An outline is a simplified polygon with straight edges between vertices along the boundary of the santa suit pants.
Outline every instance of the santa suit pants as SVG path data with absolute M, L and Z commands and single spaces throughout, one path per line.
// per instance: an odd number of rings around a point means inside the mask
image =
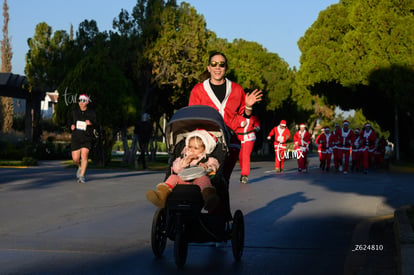
M 281 146 L 280 144 L 276 145 L 275 146 L 275 169 L 279 169 L 283 170 L 284 166 L 285 154 L 286 148 Z
M 303 151 L 300 149 L 298 149 L 297 152 L 297 154 L 298 168 L 303 170 L 307 168 L 307 151 Z
M 339 150 L 338 148 L 334 148 L 333 150 L 333 154 L 334 164 L 335 168 L 338 168 L 339 166 Z
M 345 155 L 344 166 L 344 171 L 348 171 L 349 164 L 350 152 L 350 148 L 346 148 L 342 149 L 338 149 L 338 159 L 341 164 L 344 157 Z
M 354 167 L 355 168 L 358 170 L 360 168 L 361 164 L 362 152 L 358 150 L 353 150 L 352 153 L 352 159 Z
M 369 149 L 365 149 L 362 153 L 362 157 L 363 165 L 364 169 L 368 169 L 372 161 L 373 153 L 374 152 L 367 150 Z
M 255 141 L 245 141 L 241 143 L 241 149 L 239 155 L 239 161 L 241 168 L 241 175 L 244 176 L 248 176 L 250 172 L 250 167 L 251 153 L 253 149 Z
M 320 163 L 322 163 L 322 146 L 320 145 L 318 145 L 318 152 Z
M 325 169 L 329 170 L 331 162 L 332 154 L 333 153 L 323 152 L 321 154 L 321 159 L 322 159 L 321 161 L 324 168 L 325 166 Z

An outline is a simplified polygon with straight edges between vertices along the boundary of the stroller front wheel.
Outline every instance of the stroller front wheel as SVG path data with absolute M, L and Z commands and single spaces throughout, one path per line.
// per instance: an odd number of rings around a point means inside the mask
M 166 225 L 166 213 L 164 208 L 159 208 L 155 213 L 153 217 L 152 229 L 151 234 L 151 243 L 153 254 L 157 257 L 161 257 L 165 249 L 167 240 Z
M 233 220 L 233 225 L 232 227 L 231 238 L 233 255 L 235 260 L 238 261 L 241 259 L 243 253 L 244 243 L 244 219 L 243 214 L 241 210 L 237 210 L 234 215 Z
M 176 266 L 179 268 L 183 268 L 185 264 L 187 256 L 188 248 L 188 243 L 185 234 L 184 226 L 181 222 L 180 216 L 178 216 L 177 223 L 177 229 L 175 237 L 174 248 L 174 254 Z

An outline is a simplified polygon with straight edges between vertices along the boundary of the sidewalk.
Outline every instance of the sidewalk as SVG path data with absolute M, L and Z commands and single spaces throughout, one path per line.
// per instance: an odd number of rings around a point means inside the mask
M 411 205 L 401 207 L 394 212 L 394 231 L 396 242 L 398 257 L 398 269 L 399 274 L 404 275 L 414 274 L 414 232 L 412 227 L 406 214 L 406 210 L 412 207 L 414 207 Z
M 412 274 L 414 275 L 414 232 L 412 227 L 406 214 L 406 210 L 414 206 L 414 205 L 405 205 L 395 210 L 394 215 L 394 232 L 398 257 L 398 274 L 405 275 Z M 395 172 L 410 173 L 414 173 L 414 167 L 409 167 L 397 166 L 391 165 L 390 171 Z
M 355 227 L 352 238 L 350 249 L 345 261 L 344 272 L 345 275 L 352 275 L 373 274 L 377 275 L 382 274 L 388 274 L 386 275 L 397 274 L 398 269 L 396 244 L 393 229 L 393 215 L 388 215 L 367 219 L 361 222 Z

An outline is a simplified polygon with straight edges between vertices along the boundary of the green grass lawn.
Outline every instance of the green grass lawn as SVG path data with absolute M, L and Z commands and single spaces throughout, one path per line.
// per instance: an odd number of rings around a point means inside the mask
M 121 157 L 113 157 L 109 163 L 104 167 L 93 164 L 91 160 L 89 160 L 88 168 L 97 169 L 124 169 L 138 170 L 142 170 L 142 165 L 139 164 L 137 169 L 134 166 L 134 164 L 127 164 L 123 162 Z M 156 161 L 148 161 L 146 162 L 147 166 L 147 170 L 159 171 L 163 171 L 167 169 L 168 165 L 168 155 L 159 155 L 156 157 Z M 66 161 L 62 161 L 62 164 L 67 166 L 70 167 L 74 167 L 73 161 L 71 160 L 64 160 Z
M 129 165 L 123 162 L 121 157 L 113 157 L 109 163 L 104 167 L 98 166 L 92 163 L 91 159 L 89 161 L 88 168 L 92 168 L 101 169 L 99 168 L 108 169 L 129 169 L 136 170 L 133 164 Z M 22 160 L 0 160 L 0 167 L 21 167 L 34 166 L 38 165 L 36 160 L 31 158 L 25 158 Z M 158 170 L 163 171 L 167 169 L 168 165 L 168 155 L 157 155 L 156 161 L 146 161 L 147 166 L 147 170 L 154 170 L 154 171 Z M 62 165 L 69 167 L 74 167 L 73 161 L 70 159 L 66 160 L 61 160 Z M 138 165 L 138 170 L 142 169 L 142 165 Z

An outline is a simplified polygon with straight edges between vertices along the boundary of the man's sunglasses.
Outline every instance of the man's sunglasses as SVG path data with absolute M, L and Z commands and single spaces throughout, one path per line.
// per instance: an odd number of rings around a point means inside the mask
M 217 67 L 215 66 L 219 65 L 219 67 L 224 68 L 226 66 L 226 62 L 222 61 L 218 62 L 216 61 L 212 61 L 210 64 L 211 67 Z
M 88 100 L 84 99 L 80 99 L 82 100 L 78 100 L 83 103 L 88 103 Z

